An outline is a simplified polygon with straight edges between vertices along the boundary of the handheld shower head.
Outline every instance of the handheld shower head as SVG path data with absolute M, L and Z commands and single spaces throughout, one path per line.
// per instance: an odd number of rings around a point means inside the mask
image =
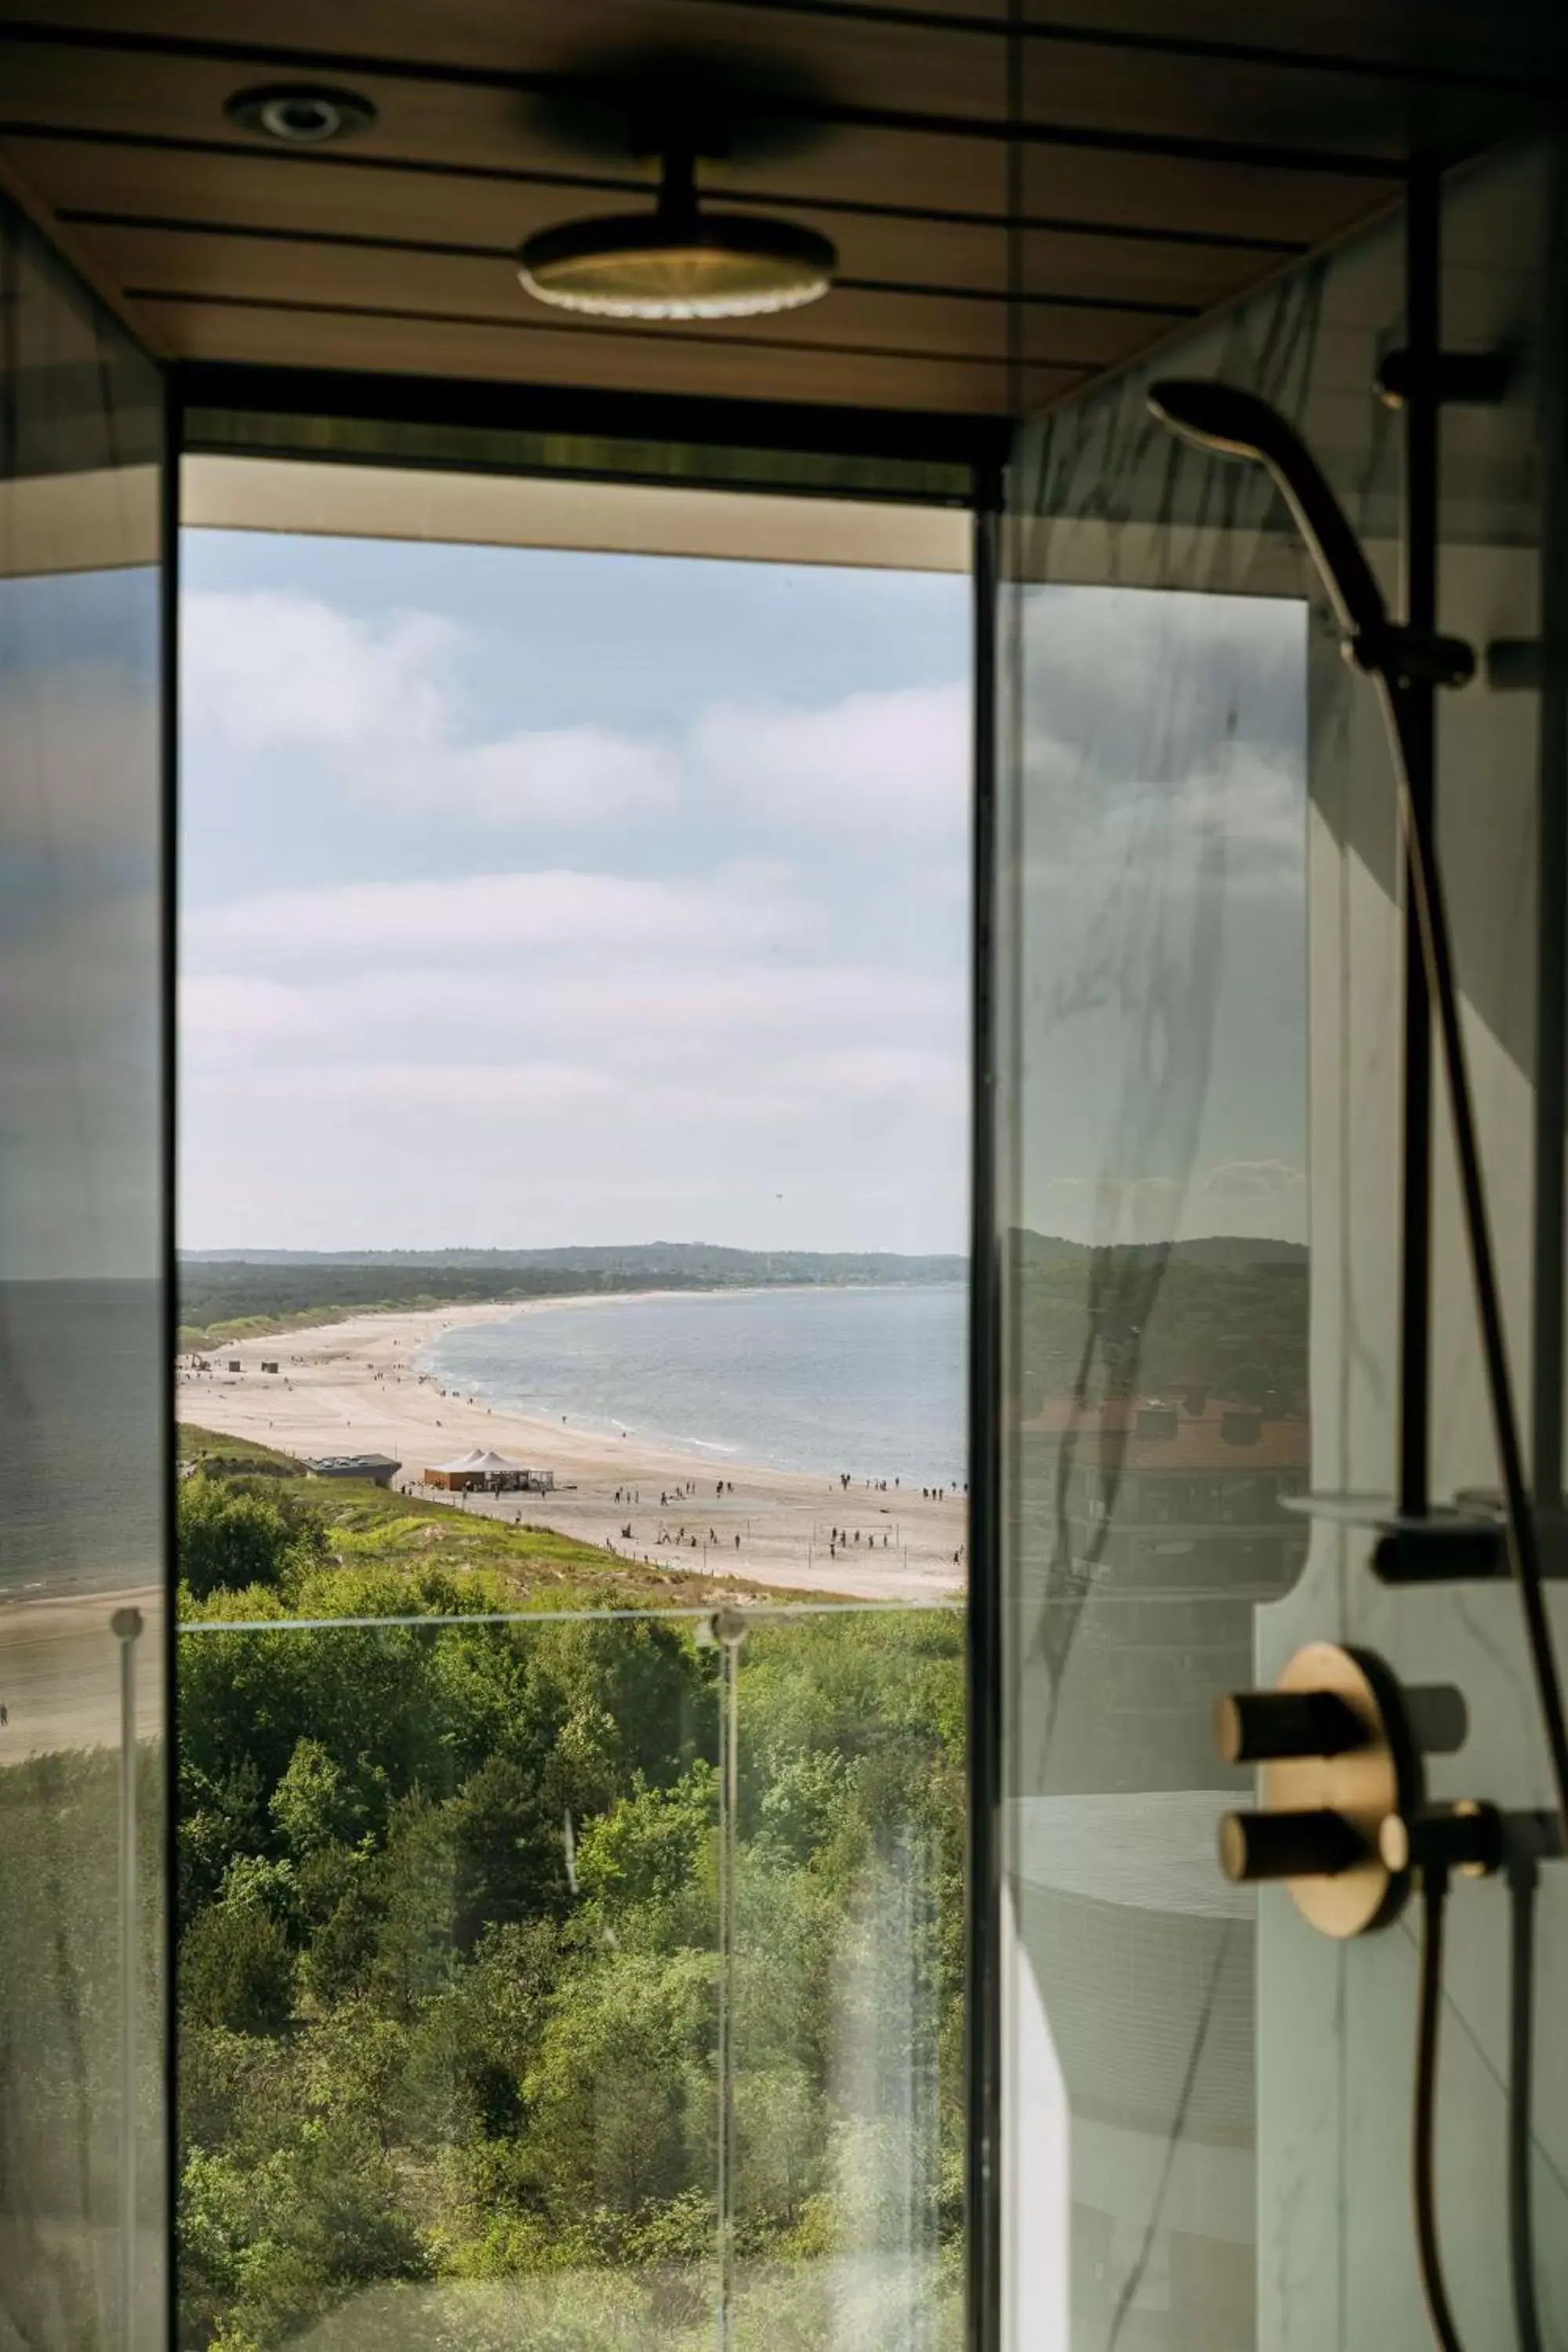
M 1385 602 L 1359 542 L 1314 457 L 1289 421 L 1261 397 L 1241 388 L 1211 380 L 1176 378 L 1156 382 L 1147 394 L 1149 409 L 1184 440 L 1215 454 L 1257 461 L 1267 467 L 1289 508 L 1321 575 L 1341 625 L 1353 637 L 1375 646 L 1388 628 Z
M 1198 446 L 1222 454 L 1264 460 L 1283 435 L 1295 437 L 1280 415 L 1257 394 L 1216 379 L 1162 379 L 1151 387 L 1147 401 L 1152 411 L 1183 437 Z

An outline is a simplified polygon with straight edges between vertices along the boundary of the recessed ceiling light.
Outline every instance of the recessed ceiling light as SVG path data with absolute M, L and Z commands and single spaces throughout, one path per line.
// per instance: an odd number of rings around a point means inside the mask
M 677 152 L 667 157 L 657 206 L 651 213 L 579 219 L 542 231 L 527 240 L 519 253 L 519 278 L 529 293 L 551 306 L 594 316 L 656 320 L 741 318 L 786 310 L 817 299 L 829 290 L 837 258 L 833 244 L 815 232 L 761 215 L 702 212 L 697 201 L 692 156 Z
M 361 96 L 341 89 L 304 84 L 265 86 L 238 92 L 227 101 L 226 113 L 245 129 L 294 146 L 312 146 L 344 138 L 371 126 L 375 121 L 375 107 Z

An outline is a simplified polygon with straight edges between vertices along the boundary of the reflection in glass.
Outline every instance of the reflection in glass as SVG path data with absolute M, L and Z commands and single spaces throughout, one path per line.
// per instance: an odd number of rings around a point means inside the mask
M 1310 1283 L 1311 1486 L 1325 1494 L 1388 1492 L 1396 1402 L 1402 885 L 1392 774 L 1374 695 L 1343 663 L 1304 565 L 1291 522 L 1259 475 L 1178 447 L 1150 418 L 1137 369 L 1017 438 L 1010 527 L 1015 716 L 1007 991 L 1014 1093 L 1007 1562 L 1010 2325 L 1020 2346 L 1053 2292 L 1058 2338 L 1078 2347 L 1416 2346 L 1428 2342 L 1406 2187 L 1415 1960 L 1403 1927 L 1344 1949 L 1310 1935 L 1279 1889 L 1247 1906 L 1214 1872 L 1207 1702 L 1239 1675 L 1268 1684 L 1307 1640 L 1364 1643 L 1405 1674 L 1464 1689 L 1470 1724 L 1460 1762 L 1433 1765 L 1434 1793 L 1540 1806 L 1548 1786 L 1513 1591 L 1471 1587 L 1392 1592 L 1371 1571 L 1369 1529 L 1323 1516 L 1304 1534 L 1278 1510 L 1304 1473 L 1307 1287 Z M 1549 893 L 1562 885 L 1555 700 L 1488 678 L 1439 701 L 1438 826 L 1515 1376 L 1532 1402 L 1535 1475 L 1546 1496 L 1559 1484 L 1561 1183 L 1552 1161 L 1563 993 Z M 1553 636 L 1563 303 L 1562 143 L 1529 141 L 1444 176 L 1441 309 L 1445 348 L 1514 354 L 1511 386 L 1497 404 L 1443 412 L 1440 622 L 1478 647 Z M 1391 595 L 1398 592 L 1403 427 L 1372 391 L 1377 363 L 1404 341 L 1404 223 L 1393 218 L 1162 353 L 1158 372 L 1224 379 L 1263 394 L 1303 431 Z M 1506 1936 L 1487 1903 L 1454 1906 L 1437 2134 L 1445 2258 L 1466 2343 L 1506 2342 L 1514 2325 L 1498 2221 L 1509 2161 Z M 1444 1106 L 1434 1116 L 1431 1454 L 1435 1495 L 1487 1492 L 1498 1479 Z M 1550 2060 L 1536 2051 L 1532 2185 L 1548 2341 L 1563 2202 Z M 1310 859 L 1311 1261 L 1296 1184 L 1309 1063 L 1302 926 Z M 1539 1917 L 1540 1982 L 1560 1928 Z
M 1013 2157 L 1018 2272 L 1035 2200 L 1075 2346 L 1250 2347 L 1253 2337 L 1253 1898 L 1224 1885 L 1213 1863 L 1215 1822 L 1237 1778 L 1215 1760 L 1208 1719 L 1215 1693 L 1250 1680 L 1255 1612 L 1289 1589 L 1306 1555 L 1307 1526 L 1287 1507 L 1307 1486 L 1305 625 L 1300 604 L 1110 588 L 1022 588 L 1015 641 L 1025 708 L 1013 845 L 1015 1162 L 1007 1247 L 1006 1559 L 1010 1905 L 1020 1964 L 1011 1998 L 1043 2012 L 1044 2075 L 1026 2098 L 1027 2027 L 1015 2020 Z
M 85 2352 L 161 2341 L 163 2292 L 161 1644 L 163 1386 L 158 878 L 162 832 L 158 690 L 160 392 L 158 375 L 0 199 L 0 2340 Z

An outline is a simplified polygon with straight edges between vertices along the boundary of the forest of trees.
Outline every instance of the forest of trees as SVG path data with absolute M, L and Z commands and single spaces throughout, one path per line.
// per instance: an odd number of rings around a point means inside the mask
M 852 2340 L 870 2352 L 956 2345 L 960 2305 L 963 1705 L 962 1620 L 951 1612 L 754 1614 L 733 1674 L 739 1800 L 729 1858 L 732 1929 L 721 1932 L 723 1660 L 701 1616 L 565 1612 L 553 1590 L 503 1623 L 464 1622 L 499 1598 L 489 1571 L 362 1564 L 348 1536 L 296 1486 L 194 1475 L 182 1486 L 178 1821 L 181 2341 L 192 2352 L 420 2346 L 420 2352 L 707 2352 L 723 2272 L 740 2347 L 805 2352 Z M 730 2238 L 720 2230 L 720 2114 L 725 2098 L 732 2159 Z M 429 1623 L 321 1626 L 321 1616 L 414 1613 Z
M 758 1252 L 708 1244 L 657 1244 L 513 1252 L 447 1250 L 426 1253 L 193 1255 L 182 1256 L 179 1272 L 179 1345 L 187 1351 L 269 1331 L 379 1309 L 417 1310 L 468 1301 L 638 1292 L 653 1288 L 686 1290 L 800 1285 L 921 1284 L 965 1280 L 968 1262 L 958 1256 L 915 1256 L 887 1253 Z

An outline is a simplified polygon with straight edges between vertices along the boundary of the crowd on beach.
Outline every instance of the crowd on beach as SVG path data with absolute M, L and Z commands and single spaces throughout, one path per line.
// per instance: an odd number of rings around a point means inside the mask
M 965 1547 L 942 1552 L 937 1521 L 910 1520 L 911 1510 L 962 1502 L 969 1491 L 963 1481 L 904 1486 L 901 1474 L 872 1476 L 839 1469 L 826 1479 L 826 1489 L 851 1507 L 826 1525 L 810 1500 L 814 1481 L 796 1473 L 741 1472 L 741 1489 L 731 1475 L 663 1477 L 644 1506 L 642 1484 L 611 1473 L 605 1453 L 604 1483 L 580 1454 L 584 1438 L 597 1453 L 596 1432 L 573 1432 L 575 1477 L 559 1475 L 549 1503 L 532 1496 L 525 1508 L 491 1496 L 430 1489 L 414 1463 L 393 1481 L 396 1489 L 454 1507 L 557 1528 L 644 1566 L 727 1568 L 764 1581 L 858 1564 L 848 1590 L 875 1591 L 885 1575 L 895 1582 L 952 1572 L 961 1582 Z M 283 1361 L 258 1365 L 246 1349 L 246 1373 L 267 1372 L 262 1387 L 287 1394 L 320 1376 L 355 1386 L 417 1388 L 455 1410 L 444 1418 L 461 1431 L 463 1411 L 496 1420 L 498 1409 L 417 1363 L 415 1340 L 393 1339 L 391 1361 L 375 1350 L 279 1351 Z M 237 1381 L 219 1349 L 180 1364 L 180 1383 L 218 1392 L 237 1384 L 256 1394 L 255 1379 Z M 358 1426 L 402 1454 L 416 1441 L 371 1407 Z M 852 1524 L 853 1496 L 877 1497 L 874 1523 Z M 269 1414 L 263 1428 L 248 1416 L 238 1425 L 267 1436 L 275 1426 Z M 613 1524 L 595 1523 L 606 1504 L 616 1514 Z M 884 1562 L 869 1588 L 864 1580 L 874 1561 Z M 425 1423 L 447 1435 L 439 1412 Z M 343 1413 L 342 1429 L 355 1430 L 355 1414 Z M 953 1544 L 960 1528 L 949 1524 L 945 1539 Z M 709 1510 L 700 1510 L 700 1493 L 711 1496 Z

